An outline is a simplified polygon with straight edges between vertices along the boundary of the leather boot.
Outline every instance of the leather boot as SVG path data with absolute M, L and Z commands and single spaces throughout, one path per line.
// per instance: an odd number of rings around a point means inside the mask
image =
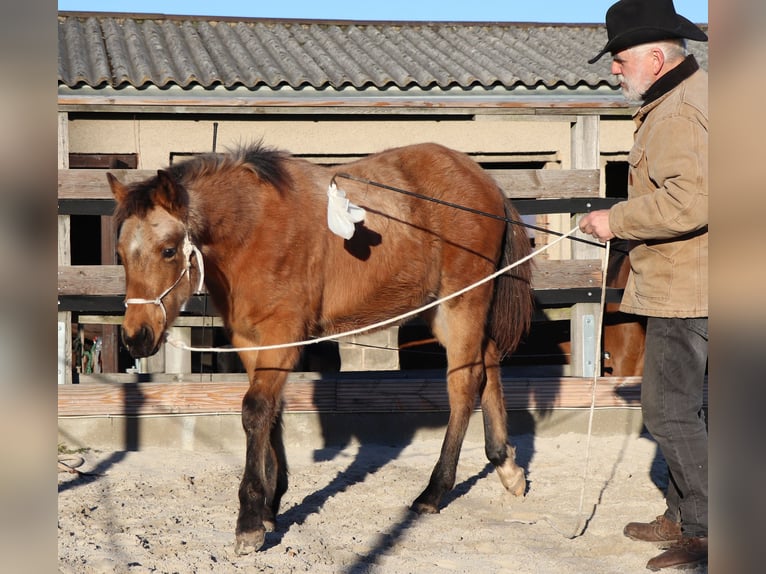
M 671 567 L 679 569 L 684 569 L 707 563 L 708 557 L 708 537 L 683 537 L 680 541 L 673 545 L 662 553 L 647 562 L 647 568 L 652 571 L 657 571 L 662 569 Z
M 674 522 L 668 519 L 664 515 L 660 515 L 651 522 L 647 523 L 633 522 L 627 524 L 624 529 L 625 536 L 634 540 L 659 543 L 664 547 L 666 547 L 681 540 L 682 536 L 680 523 Z

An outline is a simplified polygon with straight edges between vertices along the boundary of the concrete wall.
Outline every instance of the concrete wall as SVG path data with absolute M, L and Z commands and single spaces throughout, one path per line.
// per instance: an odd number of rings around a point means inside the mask
M 142 450 L 151 447 L 173 448 L 191 451 L 226 452 L 244 456 L 245 440 L 239 413 L 145 417 L 58 417 L 58 442 L 72 449 L 88 448 L 106 451 Z M 287 448 L 302 449 L 309 462 L 314 451 L 329 447 L 368 443 L 407 444 L 418 440 L 443 439 L 449 413 L 330 413 L 287 412 L 284 416 L 284 440 Z M 568 409 L 549 412 L 509 411 L 508 426 L 511 437 L 524 434 L 532 434 L 537 437 L 555 436 L 567 433 L 587 434 L 589 409 Z M 639 408 L 617 408 L 613 409 L 596 409 L 591 430 L 594 435 L 638 435 L 642 429 L 642 416 Z M 472 413 L 466 437 L 467 441 L 482 442 L 483 438 L 482 413 Z

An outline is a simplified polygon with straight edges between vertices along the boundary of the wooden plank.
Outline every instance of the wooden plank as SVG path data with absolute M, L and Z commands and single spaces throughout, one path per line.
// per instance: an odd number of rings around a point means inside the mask
M 241 411 L 242 399 L 248 387 L 247 381 L 226 382 L 130 383 L 87 383 L 59 387 L 58 416 L 195 414 L 204 413 L 237 413 Z M 396 379 L 364 380 L 289 381 L 284 388 L 284 410 L 291 412 L 336 412 L 340 413 L 377 412 L 444 412 L 449 409 L 445 382 L 438 380 Z M 590 405 L 590 381 L 568 382 L 564 386 L 559 378 L 530 381 L 504 381 L 507 408 L 581 408 Z M 603 406 L 627 406 L 627 402 L 613 393 L 615 382 L 605 382 L 600 394 Z
M 492 175 L 509 198 L 562 198 L 595 197 L 599 196 L 599 169 L 561 170 L 510 169 L 504 170 L 488 169 L 487 172 Z M 105 174 L 109 171 L 125 184 L 143 180 L 156 175 L 156 170 L 105 169 L 68 169 L 58 171 L 58 199 L 112 199 L 112 194 Z
M 601 261 L 597 259 L 589 260 L 552 260 L 537 258 L 533 264 L 532 287 L 537 290 L 573 288 L 593 288 L 600 287 L 602 274 L 601 267 Z
M 123 266 L 117 265 L 108 265 L 92 266 L 58 266 L 58 295 L 125 295 L 125 278 Z
M 601 310 L 600 303 L 579 303 L 574 306 L 570 324 L 571 340 L 571 375 L 590 377 L 596 372 L 600 372 L 600 359 L 597 347 L 600 339 L 595 330 Z M 573 168 L 598 170 L 600 163 L 599 135 L 600 129 L 600 120 L 598 116 L 580 116 L 571 126 L 571 163 Z M 572 258 L 577 259 L 599 258 L 602 254 L 601 249 L 594 245 L 572 240 L 568 245 Z M 575 227 L 580 216 L 575 214 L 570 221 L 570 226 Z M 592 238 L 586 237 L 578 230 L 574 236 L 591 240 Z M 596 195 L 604 195 L 604 191 L 598 186 Z
M 99 266 L 58 266 L 58 292 L 59 296 L 80 295 L 122 296 L 125 291 L 125 279 L 123 267 L 118 265 L 103 265 Z M 583 288 L 600 286 L 601 278 L 600 260 L 550 260 L 540 259 L 535 261 L 533 268 L 533 289 Z
M 300 112 L 311 115 L 327 114 L 335 112 L 343 114 L 358 113 L 371 113 L 384 109 L 387 114 L 406 113 L 416 110 L 418 114 L 443 114 L 447 113 L 464 114 L 477 112 L 503 114 L 521 113 L 538 115 L 575 114 L 580 115 L 589 111 L 594 114 L 630 116 L 631 108 L 621 99 L 609 100 L 562 95 L 533 100 L 468 96 L 462 97 L 456 95 L 429 98 L 413 97 L 337 97 L 327 98 L 321 94 L 314 97 L 291 98 L 287 97 L 255 96 L 251 93 L 206 94 L 202 96 L 191 93 L 153 93 L 150 97 L 139 93 L 128 95 L 120 95 L 111 90 L 105 94 L 93 94 L 83 95 L 60 88 L 57 100 L 59 109 L 71 112 L 139 113 L 182 113 L 199 114 L 203 112 L 214 114 L 259 113 L 282 114 L 294 114 Z
M 595 197 L 599 196 L 599 182 L 600 174 L 598 169 L 568 170 L 537 170 L 531 169 L 517 170 L 513 169 L 503 170 L 488 169 L 487 171 L 497 182 L 507 197 L 512 199 L 523 198 L 562 198 Z
M 106 377 L 101 375 L 102 382 L 91 382 L 58 387 L 58 416 L 198 414 L 203 413 L 240 413 L 242 399 L 249 383 L 232 375 L 230 379 L 210 382 L 165 382 L 131 383 L 104 382 Z M 368 374 L 359 378 L 291 379 L 284 387 L 284 403 L 286 412 L 324 412 L 347 413 L 382 412 L 387 413 L 418 412 L 447 412 L 448 406 L 445 381 L 438 378 L 377 378 Z M 590 407 L 593 380 L 589 378 L 569 377 L 532 379 L 510 378 L 503 380 L 506 409 L 511 410 L 583 409 Z M 616 408 L 639 407 L 641 377 L 600 377 L 596 384 L 596 408 Z
M 176 318 L 172 325 L 179 327 L 205 327 L 209 328 L 214 327 L 223 327 L 223 320 L 219 317 L 203 317 L 182 315 Z M 124 319 L 124 315 L 100 315 L 80 314 L 77 318 L 78 323 L 86 325 L 102 325 L 117 326 L 121 325 Z
M 112 193 L 105 174 L 109 172 L 116 176 L 122 183 L 130 183 L 143 180 L 156 175 L 157 170 L 108 169 L 89 169 L 73 170 L 58 170 L 58 199 L 112 199 Z
M 58 384 L 62 385 L 72 383 L 72 312 L 58 311 L 58 336 L 57 343 L 58 365 Z M 69 215 L 58 215 L 57 255 L 58 265 L 69 265 L 71 261 L 71 221 Z M 57 138 L 58 168 L 65 171 L 69 166 L 68 159 L 69 145 L 68 114 L 60 112 L 57 117 Z

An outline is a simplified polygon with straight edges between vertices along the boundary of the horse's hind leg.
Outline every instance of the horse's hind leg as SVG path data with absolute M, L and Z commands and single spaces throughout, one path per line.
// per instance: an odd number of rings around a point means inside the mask
M 515 463 L 515 448 L 508 443 L 507 428 L 507 418 L 500 376 L 499 353 L 493 340 L 489 339 L 484 356 L 486 372 L 486 383 L 482 392 L 481 399 L 485 437 L 485 452 L 488 459 L 493 464 L 504 487 L 514 495 L 519 496 L 525 493 L 526 487 L 525 471 Z
M 477 357 L 475 361 L 463 362 L 454 368 L 450 368 L 447 375 L 447 381 L 450 410 L 449 419 L 439 458 L 434 468 L 427 486 L 414 502 L 411 509 L 419 513 L 438 513 L 441 497 L 454 486 L 458 461 L 462 445 L 478 391 L 484 377 L 482 361 Z

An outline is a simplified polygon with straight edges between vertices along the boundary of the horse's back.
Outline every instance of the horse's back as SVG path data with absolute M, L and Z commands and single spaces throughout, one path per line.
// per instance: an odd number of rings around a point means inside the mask
M 501 253 L 505 229 L 503 196 L 493 179 L 475 162 L 466 155 L 437 144 L 428 143 L 390 149 L 339 167 L 336 172 L 349 174 L 350 178 L 337 178 L 337 184 L 353 202 L 366 210 L 365 219 L 350 240 L 330 236 L 325 254 L 325 313 L 334 317 L 333 324 L 346 323 L 356 325 L 407 311 L 473 283 L 490 274 L 496 269 Z

